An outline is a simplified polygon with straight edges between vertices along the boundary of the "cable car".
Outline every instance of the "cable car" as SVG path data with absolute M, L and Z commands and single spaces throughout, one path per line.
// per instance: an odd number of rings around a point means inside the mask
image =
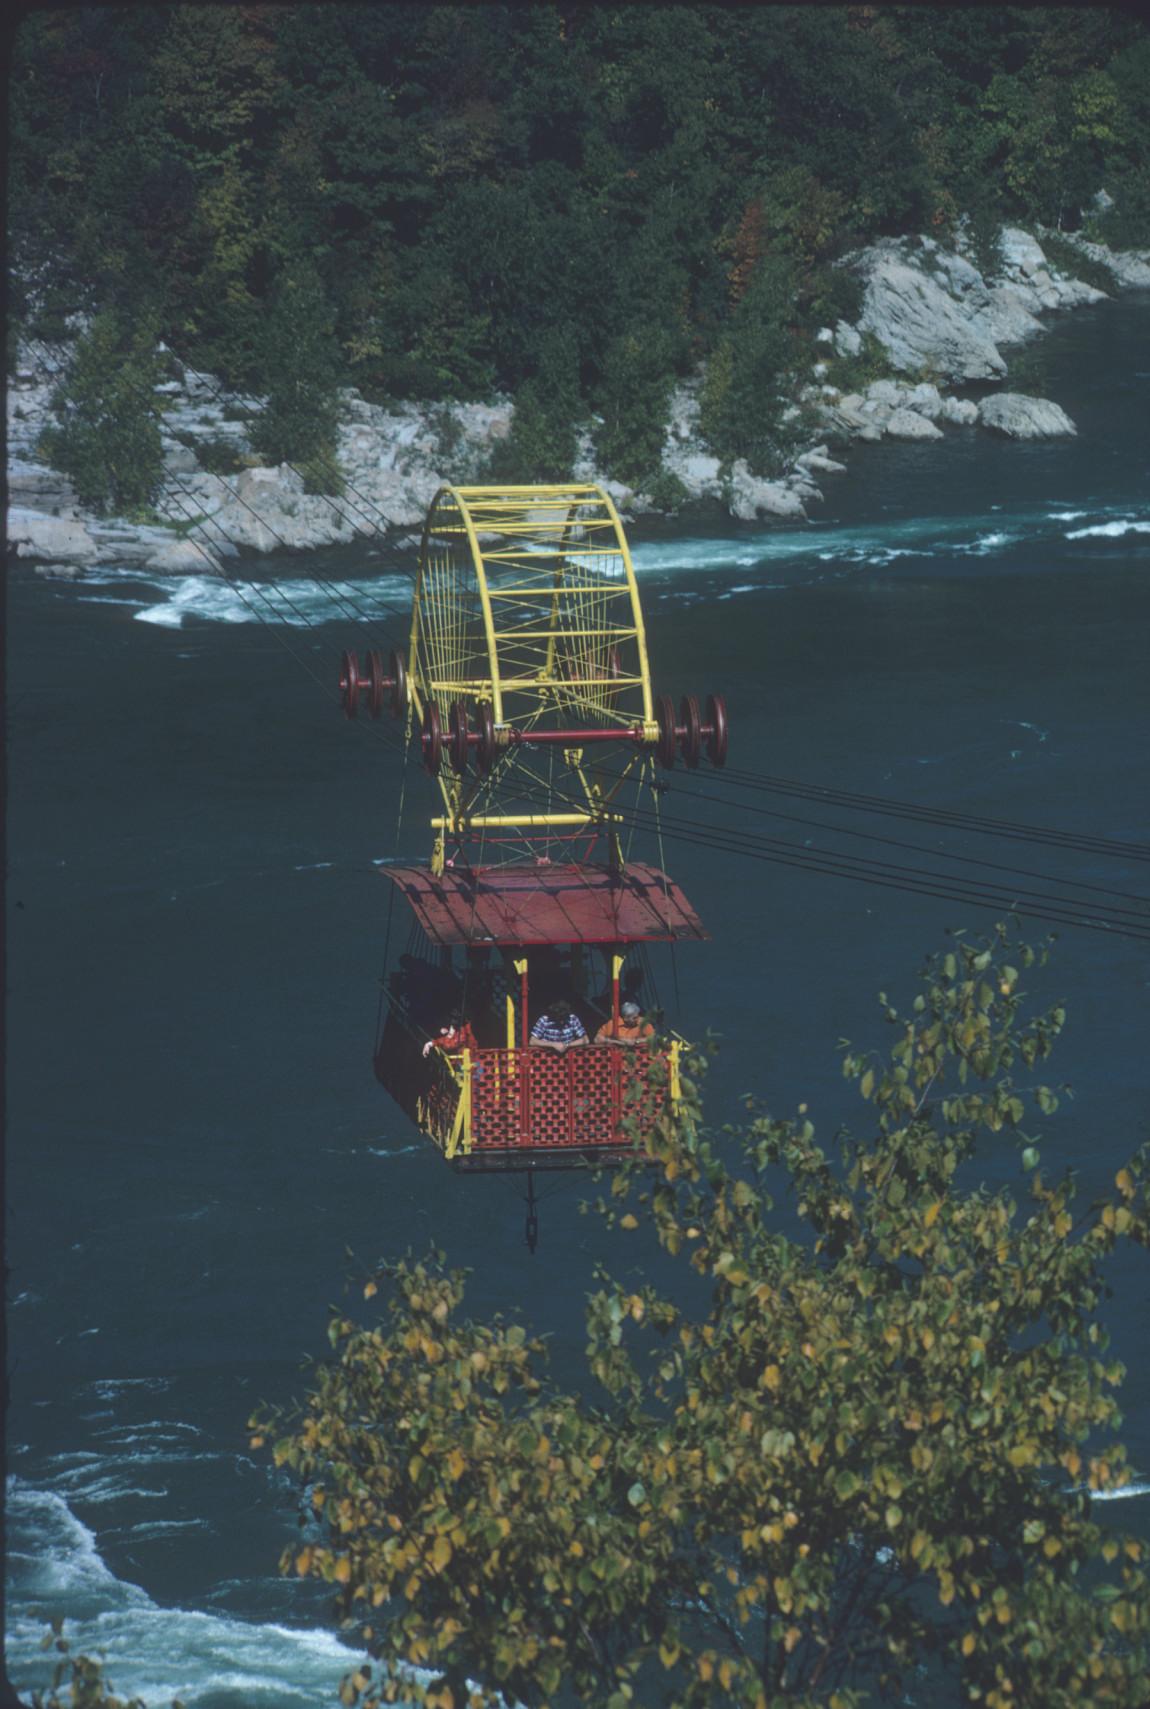
M 442 487 L 431 504 L 422 534 L 408 656 L 344 653 L 339 687 L 346 716 L 390 710 L 405 722 L 405 784 L 413 752 L 441 795 L 428 864 L 382 866 L 408 916 L 409 941 L 386 977 L 375 1054 L 376 1077 L 456 1170 L 528 1170 L 567 1168 L 614 1161 L 632 1149 L 664 1100 L 678 1098 L 680 1038 L 658 1035 L 640 1049 L 595 1040 L 599 1031 L 618 1032 L 624 1002 L 654 1008 L 648 946 L 703 940 L 708 935 L 681 889 L 659 864 L 631 858 L 638 817 L 658 828 L 659 767 L 725 763 L 729 726 L 722 696 L 684 696 L 677 717 L 670 697 L 653 695 L 641 601 L 623 528 L 611 497 L 600 486 Z M 538 1015 L 558 999 L 575 1015 L 588 1041 L 563 1051 L 532 1045 Z

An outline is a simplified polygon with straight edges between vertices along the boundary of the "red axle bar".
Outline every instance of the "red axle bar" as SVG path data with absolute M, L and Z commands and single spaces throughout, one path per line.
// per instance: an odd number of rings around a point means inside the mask
M 433 700 L 425 707 L 421 737 L 424 766 L 433 776 L 439 773 L 446 753 L 458 775 L 465 773 L 471 753 L 482 776 L 491 772 L 501 748 L 542 745 L 579 746 L 598 743 L 628 741 L 653 748 L 662 766 L 673 767 L 677 750 L 690 768 L 697 766 L 703 750 L 716 768 L 726 763 L 728 728 L 724 698 L 712 695 L 707 697 L 705 722 L 694 695 L 683 697 L 677 722 L 670 697 L 662 696 L 656 702 L 656 734 L 649 734 L 646 726 L 537 729 L 495 729 L 491 702 L 482 699 L 475 708 L 479 728 L 473 729 L 467 705 L 459 700 L 450 707 L 448 731 L 444 731 L 440 712 Z

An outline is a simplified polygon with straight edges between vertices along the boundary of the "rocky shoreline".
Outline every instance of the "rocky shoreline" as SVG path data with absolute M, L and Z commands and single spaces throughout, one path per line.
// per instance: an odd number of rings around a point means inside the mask
M 129 565 L 164 574 L 222 573 L 224 560 L 245 551 L 304 550 L 417 529 L 435 492 L 444 482 L 477 480 L 493 445 L 511 431 L 512 401 L 384 408 L 344 391 L 337 457 L 347 485 L 341 499 L 306 493 L 301 475 L 290 466 L 248 466 L 223 477 L 201 466 L 222 445 L 253 465 L 245 427 L 261 401 L 226 393 L 212 376 L 186 369 L 156 389 L 164 423 L 164 483 L 150 521 L 95 517 L 80 507 L 67 479 L 38 460 L 37 447 L 67 357 L 44 345 L 23 346 L 8 391 L 8 544 L 40 574 L 74 577 L 97 565 Z M 698 428 L 700 379 L 677 389 L 671 401 L 662 470 L 680 481 L 689 501 L 719 500 L 735 518 L 803 521 L 824 497 L 817 481 L 846 467 L 834 454 L 856 442 L 942 440 L 947 428 L 980 429 L 1019 439 L 1073 434 L 1076 428 L 1057 403 L 1000 389 L 975 402 L 952 391 L 977 382 L 1000 384 L 1009 374 L 1004 352 L 1045 332 L 1044 316 L 1100 301 L 1108 294 L 1052 266 L 1035 235 L 1009 227 L 1001 234 L 999 267 L 988 280 L 968 255 L 945 249 L 928 237 L 883 240 L 846 261 L 864 285 L 858 322 L 818 330 L 812 377 L 788 412 L 799 446 L 784 474 L 766 481 L 738 460 L 728 469 L 702 443 Z M 1117 252 L 1073 239 L 1083 257 L 1108 269 L 1117 290 L 1150 288 L 1150 252 Z M 573 474 L 580 480 L 601 482 L 629 516 L 654 511 L 652 498 L 601 476 L 585 435 Z M 890 374 L 853 390 L 830 382 L 831 369 L 849 369 L 867 349 L 880 350 Z

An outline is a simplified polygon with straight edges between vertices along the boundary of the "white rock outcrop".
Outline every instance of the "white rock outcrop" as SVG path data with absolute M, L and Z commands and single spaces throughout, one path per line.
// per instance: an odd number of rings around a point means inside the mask
M 887 437 L 902 441 L 916 441 L 937 440 L 943 437 L 941 430 L 928 418 L 909 408 L 899 408 L 894 410 L 886 421 L 884 430 Z
M 1016 393 L 999 393 L 984 399 L 978 409 L 979 424 L 989 430 L 1014 439 L 1035 439 L 1075 435 L 1077 431 L 1074 424 L 1058 404 Z
M 878 338 L 895 369 L 913 374 L 929 368 L 953 381 L 997 379 L 1006 374 L 1006 363 L 990 334 L 940 279 L 908 260 L 901 244 L 886 239 L 857 258 L 856 264 L 864 280 L 863 306 L 858 325 Z
M 8 511 L 7 532 L 9 545 L 15 547 L 17 556 L 76 566 L 96 563 L 99 559 L 98 547 L 83 523 L 72 518 L 51 516 L 21 507 L 12 507 Z
M 731 471 L 729 493 L 729 507 L 732 515 L 741 520 L 751 521 L 766 516 L 796 519 L 805 519 L 806 512 L 802 497 L 788 485 L 775 481 L 763 480 L 751 474 L 745 460 L 735 460 Z M 821 496 L 816 488 L 808 496 Z
M 1077 234 L 1061 233 L 1062 237 L 1089 259 L 1103 265 L 1109 269 L 1119 287 L 1123 289 L 1150 289 L 1150 250 L 1114 251 L 1104 244 L 1088 241 Z
M 389 529 L 418 530 L 433 494 L 446 480 L 479 480 L 494 448 L 512 429 L 511 400 L 432 406 L 372 404 L 351 389 L 342 392 L 337 457 L 347 488 L 342 498 L 306 493 L 298 470 L 256 466 L 247 433 L 263 399 L 228 395 L 213 376 L 186 368 L 156 388 L 164 450 L 164 483 L 154 508 L 167 527 L 97 519 L 83 511 L 67 478 L 44 465 L 38 445 L 69 356 L 51 345 L 22 344 L 7 393 L 9 542 L 19 558 L 39 561 L 46 573 L 72 576 L 95 564 L 123 563 L 174 574 L 202 573 L 242 550 L 308 549 L 367 537 Z M 846 260 L 864 285 L 860 320 L 818 329 L 816 379 L 783 414 L 784 424 L 806 437 L 789 470 L 770 480 L 752 475 L 743 461 L 727 472 L 703 440 L 699 422 L 700 373 L 672 392 L 661 471 L 678 478 L 688 498 L 725 502 L 737 517 L 801 520 L 823 496 L 813 477 L 843 470 L 824 443 L 811 444 L 810 418 L 831 443 L 937 440 L 945 427 L 981 426 L 1017 439 L 1074 434 L 1074 425 L 1056 403 L 1005 392 L 977 403 L 948 394 L 922 373 L 955 383 L 1004 379 L 1008 350 L 1043 331 L 1042 315 L 1099 301 L 1105 294 L 1051 265 L 1039 236 L 1009 226 L 1003 230 L 992 278 L 975 266 L 969 242 L 950 252 L 930 238 L 884 239 Z M 862 391 L 837 391 L 822 358 L 860 358 L 869 332 L 904 379 L 877 379 Z M 1150 288 L 1150 252 L 1115 252 L 1070 234 L 1062 234 L 1087 257 L 1107 265 L 1119 288 Z M 604 483 L 622 509 L 638 513 L 655 508 L 652 498 L 603 477 L 589 433 L 582 433 L 575 477 Z M 207 472 L 223 454 L 242 466 L 226 477 Z

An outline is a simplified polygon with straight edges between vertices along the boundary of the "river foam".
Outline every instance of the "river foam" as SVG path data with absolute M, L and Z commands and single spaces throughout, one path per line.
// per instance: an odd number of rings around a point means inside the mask
M 162 1709 L 176 1697 L 190 1709 L 292 1709 L 337 1701 L 339 1682 L 361 1656 L 328 1631 L 241 1619 L 216 1613 L 161 1606 L 139 1586 L 116 1576 L 102 1559 L 94 1533 L 78 1519 L 62 1496 L 11 1478 L 7 1500 L 8 1612 L 6 1659 L 12 1685 L 24 1696 L 49 1684 L 54 1658 L 39 1649 L 51 1617 L 62 1617 L 72 1654 L 101 1655 L 119 1696 L 139 1696 L 152 1709 Z
M 876 524 L 840 526 L 815 522 L 795 527 L 776 527 L 734 536 L 681 536 L 669 541 L 635 540 L 631 555 L 639 580 L 663 585 L 703 574 L 731 584 L 715 590 L 715 597 L 730 599 L 864 570 L 920 561 L 939 573 L 968 559 L 1008 559 L 1016 552 L 1038 548 L 1046 555 L 1080 541 L 1107 542 L 1150 533 L 1150 519 L 1129 509 L 1029 507 L 1012 512 L 996 504 L 980 515 L 902 517 Z M 280 580 L 251 576 L 166 576 L 132 567 L 102 566 L 86 571 L 74 594 L 81 602 L 126 605 L 138 622 L 179 630 L 191 623 L 234 625 L 262 623 L 294 630 L 338 623 L 382 630 L 407 627 L 412 581 L 399 573 L 326 579 L 303 576 Z

